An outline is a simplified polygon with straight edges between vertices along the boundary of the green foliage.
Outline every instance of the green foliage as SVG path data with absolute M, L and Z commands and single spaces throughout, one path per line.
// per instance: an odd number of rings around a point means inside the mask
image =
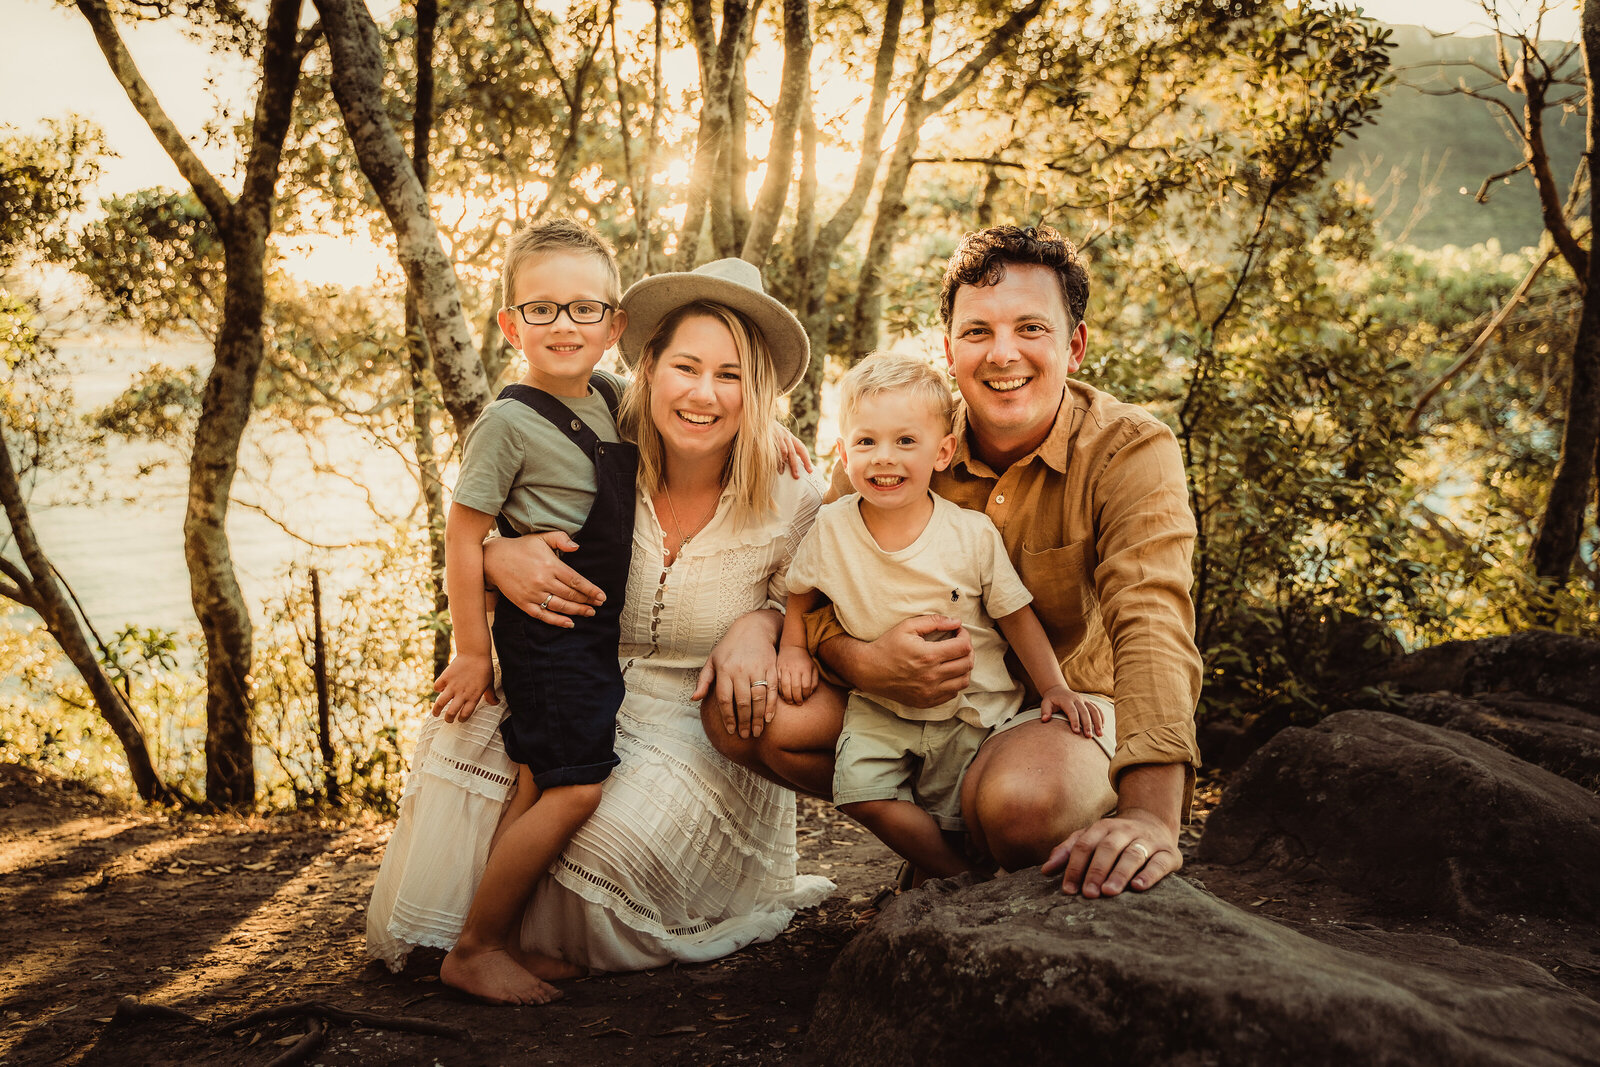
M 356 583 L 323 605 L 332 733 L 341 792 L 347 803 L 392 814 L 397 808 L 408 753 L 430 700 L 432 634 L 423 621 L 431 609 L 427 584 L 427 549 L 424 530 L 397 531 L 387 548 L 366 562 Z M 263 606 L 266 623 L 254 671 L 257 745 L 277 767 L 264 788 L 269 804 L 300 807 L 322 797 L 323 769 L 316 738 L 317 711 L 313 648 L 314 636 L 309 578 L 303 572 L 292 574 L 286 595 Z
M 212 222 L 193 194 L 178 194 L 162 189 L 148 189 L 102 201 L 103 215 L 87 224 L 72 242 L 57 252 L 89 285 L 114 321 L 128 321 L 153 337 L 163 337 L 192 328 L 214 338 L 221 320 L 221 302 L 225 277 L 223 245 Z
M 0 273 L 8 270 L 22 252 L 43 251 L 63 240 L 71 214 L 81 208 L 83 190 L 99 177 L 98 160 L 106 151 L 102 133 L 95 125 L 75 116 L 65 120 L 46 120 L 42 136 L 26 136 L 14 133 L 11 126 L 0 126 Z
M 173 368 L 157 363 L 139 373 L 133 384 L 90 417 L 90 422 L 96 429 L 128 437 L 162 441 L 184 448 L 192 438 L 200 407 L 200 393 L 205 376 L 199 367 Z
M 0 761 L 42 766 L 85 781 L 100 789 L 132 794 L 133 788 L 122 748 L 96 707 L 85 684 L 40 623 L 18 606 L 0 601 Z M 143 726 L 155 766 L 163 781 L 190 797 L 203 795 L 204 758 L 201 743 L 205 735 L 203 677 L 194 670 L 194 638 L 180 642 L 175 634 L 129 626 L 116 635 L 104 660 Z

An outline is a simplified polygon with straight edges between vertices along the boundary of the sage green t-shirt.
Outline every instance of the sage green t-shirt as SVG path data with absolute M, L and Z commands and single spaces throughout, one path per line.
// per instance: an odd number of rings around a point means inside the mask
M 588 456 L 559 428 L 521 401 L 510 398 L 493 401 L 480 415 L 467 434 L 459 473 L 452 497 L 454 502 L 490 515 L 504 513 L 520 534 L 559 530 L 570 536 L 581 530 L 592 507 L 596 490 L 595 470 Z M 585 398 L 557 398 L 604 442 L 618 442 L 617 427 L 603 396 L 592 387 Z M 621 392 L 627 380 L 599 370 Z

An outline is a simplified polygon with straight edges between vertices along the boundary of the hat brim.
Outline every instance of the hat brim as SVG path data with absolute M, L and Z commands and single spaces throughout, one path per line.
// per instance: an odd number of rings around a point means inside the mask
M 790 392 L 804 376 L 810 359 L 809 338 L 797 317 L 778 300 L 754 288 L 710 275 L 691 272 L 674 272 L 655 275 L 634 283 L 622 297 L 621 308 L 627 312 L 627 324 L 618 346 L 628 367 L 637 367 L 643 350 L 664 317 L 683 305 L 702 301 L 720 304 L 741 313 L 762 335 L 771 354 L 780 395 Z

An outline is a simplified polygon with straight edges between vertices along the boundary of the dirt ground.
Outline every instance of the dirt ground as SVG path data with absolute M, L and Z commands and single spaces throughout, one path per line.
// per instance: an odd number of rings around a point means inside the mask
M 892 883 L 898 865 L 891 853 L 826 804 L 801 802 L 801 871 L 829 876 L 840 888 L 820 907 L 801 913 L 780 938 L 714 963 L 566 982 L 564 1000 L 547 1007 L 495 1008 L 467 1001 L 436 981 L 440 953 L 420 949 L 400 976 L 363 956 L 365 905 L 392 823 L 371 819 L 195 817 L 120 805 L 78 785 L 12 766 L 0 770 L 0 1064 L 212 1062 L 264 1065 L 289 1052 L 309 1029 L 304 1015 L 225 1029 L 228 1024 L 260 1010 L 318 1000 L 343 1010 L 459 1027 L 462 1037 L 422 1034 L 348 1022 L 332 1022 L 319 1049 L 303 1062 L 327 1064 L 585 1063 L 618 1059 L 641 1064 L 777 1064 L 797 1058 L 814 1001 L 834 956 L 871 915 L 871 898 Z M 189 1013 L 200 1019 L 117 1017 L 119 1002 L 128 997 Z
M 363 956 L 364 908 L 392 824 L 375 819 L 197 817 L 121 805 L 75 783 L 0 764 L 0 1065 L 207 1062 L 226 1060 L 241 1067 L 285 1061 L 324 1064 L 578 1064 L 618 1060 L 639 1064 L 780 1064 L 804 1062 L 806 1029 L 815 1000 L 836 954 L 873 917 L 873 899 L 893 882 L 898 863 L 881 845 L 826 804 L 802 799 L 800 815 L 801 872 L 829 876 L 840 888 L 819 907 L 800 913 L 781 937 L 714 963 L 564 982 L 565 1000 L 546 1007 L 496 1008 L 465 1000 L 436 981 L 439 952 L 418 950 L 404 973 L 395 976 Z M 1531 959 L 1590 997 L 1600 998 L 1600 956 L 1591 940 L 1507 918 L 1488 930 L 1460 931 L 1446 925 L 1385 923 L 1356 900 L 1288 879 L 1197 864 L 1193 855 L 1205 817 L 1221 795 L 1217 783 L 1201 781 L 1193 824 L 1184 837 L 1185 876 L 1225 899 L 1327 940 L 1370 923 L 1455 939 Z M 314 1024 L 295 1007 L 309 1001 L 369 1017 L 334 1018 L 313 1051 L 299 1045 Z M 290 1011 L 286 1018 L 248 1019 L 271 1008 Z

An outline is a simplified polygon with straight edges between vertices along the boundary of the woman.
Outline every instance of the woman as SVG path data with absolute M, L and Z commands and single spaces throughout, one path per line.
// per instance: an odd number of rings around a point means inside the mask
M 826 879 L 795 875 L 794 794 L 732 764 L 713 749 L 701 728 L 701 671 L 734 622 L 757 611 L 717 652 L 743 694 L 762 689 L 775 657 L 776 621 L 788 562 L 821 500 L 815 484 L 778 475 L 781 431 L 772 416 L 777 396 L 800 380 L 808 359 L 807 339 L 794 315 L 762 291 L 758 269 L 739 260 L 722 260 L 688 273 L 661 275 L 639 282 L 622 298 L 629 324 L 620 346 L 635 375 L 624 400 L 618 426 L 641 452 L 633 551 L 620 647 L 627 693 L 617 718 L 617 766 L 604 786 L 601 803 L 538 889 L 523 924 L 523 948 L 580 967 L 620 971 L 715 958 L 778 934 L 797 909 L 820 902 L 833 887 Z M 430 719 L 418 746 L 398 825 L 375 886 L 368 924 L 368 951 L 397 970 L 410 947 L 453 945 L 515 774 L 500 745 L 496 714 L 479 713 L 452 725 Z M 532 602 L 582 611 L 570 584 L 549 582 Z M 491 574 L 542 549 L 518 543 L 487 557 Z

